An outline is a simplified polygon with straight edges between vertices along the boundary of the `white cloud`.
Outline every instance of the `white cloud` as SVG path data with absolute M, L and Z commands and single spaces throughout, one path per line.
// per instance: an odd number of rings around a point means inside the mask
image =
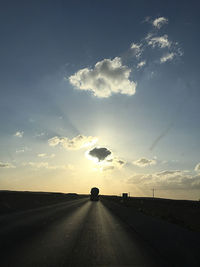
M 165 54 L 162 58 L 161 56 L 160 62 L 162 63 L 166 63 L 164 62 L 170 61 L 174 58 L 175 54 L 173 53 L 169 53 Z
M 129 95 L 135 95 L 136 83 L 133 81 L 129 80 L 129 78 L 131 71 L 128 67 L 122 64 L 120 56 L 113 59 L 113 60 L 109 59 L 105 59 L 96 63 L 93 69 L 85 68 L 80 70 L 73 75 L 69 77 L 69 81 L 72 85 L 81 90 L 85 90 L 90 91 L 97 97 L 102 98 L 110 97 L 113 93 L 117 93 Z
M 51 154 L 49 155 L 45 153 L 41 153 L 37 155 L 38 157 L 43 158 L 54 158 L 55 156 L 55 154 Z
M 132 43 L 131 46 L 131 50 L 134 51 L 136 57 L 139 58 L 141 56 L 143 49 L 142 48 L 142 44 Z
M 140 158 L 142 159 L 139 159 L 133 162 L 133 164 L 138 166 L 139 167 L 144 167 L 152 165 L 155 165 L 157 163 L 155 159 L 152 160 L 144 158 Z
M 65 148 L 71 150 L 77 150 L 82 148 L 91 146 L 95 144 L 98 140 L 98 138 L 97 137 L 87 136 L 79 135 L 75 137 L 71 139 L 70 139 L 66 137 L 60 137 L 56 136 L 48 140 L 49 145 L 52 146 L 56 146 L 60 144 L 61 145 Z
M 22 131 L 18 131 L 13 135 L 20 138 L 24 137 L 23 136 L 24 132 Z
M 168 23 L 168 19 L 164 17 L 158 17 L 160 18 L 156 18 L 152 23 L 154 27 L 160 29 L 163 25 Z
M 140 62 L 139 62 L 137 66 L 137 68 L 141 68 L 146 65 L 146 61 L 145 60 Z
M 0 162 L 0 168 L 14 168 L 16 167 L 12 164 L 8 162 Z
M 150 188 L 155 187 L 159 189 L 171 190 L 182 189 L 186 190 L 193 189 L 200 189 L 200 175 L 194 175 L 188 174 L 187 175 L 188 171 L 181 171 L 177 170 L 173 171 L 168 170 L 170 171 L 164 171 L 159 173 L 149 174 L 135 174 L 130 178 L 129 178 L 127 182 L 130 183 L 137 184 L 139 188 L 140 187 L 145 187 Z
M 165 35 L 157 37 L 151 37 L 147 39 L 148 45 L 152 46 L 153 48 L 157 46 L 160 48 L 164 48 L 168 47 L 168 49 L 171 45 L 171 41 L 168 40 L 168 35 L 165 34 Z

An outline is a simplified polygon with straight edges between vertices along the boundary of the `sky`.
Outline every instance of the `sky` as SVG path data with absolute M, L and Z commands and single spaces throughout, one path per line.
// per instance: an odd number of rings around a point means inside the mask
M 0 20 L 0 93 L 0 190 L 20 190 L 89 193 L 92 186 L 99 187 L 101 194 L 119 195 L 124 192 L 130 192 L 131 196 L 151 196 L 154 187 L 156 197 L 200 200 L 200 127 L 199 118 L 200 110 L 199 71 L 200 67 L 199 58 L 200 37 L 199 33 L 200 19 L 198 11 L 200 6 L 199 1 L 154 1 L 144 0 L 58 1 L 33 1 L 1 1 Z

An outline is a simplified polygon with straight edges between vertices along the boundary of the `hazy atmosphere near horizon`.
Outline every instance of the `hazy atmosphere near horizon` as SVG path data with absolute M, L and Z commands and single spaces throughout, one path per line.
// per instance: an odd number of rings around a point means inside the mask
M 199 29 L 200 23 L 199 10 L 200 6 L 199 1 L 154 1 L 142 0 L 60 1 L 39 1 L 1 1 L 0 22 L 1 39 L 0 46 L 0 121 L 1 125 L 0 138 L 0 190 L 20 190 L 89 193 L 91 187 L 97 186 L 102 194 L 119 194 L 123 192 L 130 192 L 131 196 L 152 196 L 152 187 L 156 197 L 196 200 L 200 198 L 200 97 L 199 52 L 200 42 Z

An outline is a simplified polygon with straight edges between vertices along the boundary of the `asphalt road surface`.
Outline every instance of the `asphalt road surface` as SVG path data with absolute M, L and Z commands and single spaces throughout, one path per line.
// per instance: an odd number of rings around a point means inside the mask
M 0 247 L 1 255 L 0 266 L 16 266 L 25 267 L 32 266 L 36 267 L 43 266 L 125 266 L 167 266 L 156 251 L 155 251 L 130 228 L 111 213 L 101 201 L 96 202 L 92 202 L 87 199 L 80 199 L 37 209 L 8 215 L 4 216 L 0 216 Z

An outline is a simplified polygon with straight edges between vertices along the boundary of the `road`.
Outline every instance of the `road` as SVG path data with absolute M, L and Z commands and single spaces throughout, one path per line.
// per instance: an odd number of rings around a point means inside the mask
M 25 267 L 32 266 L 36 267 L 43 266 L 125 266 L 165 266 L 165 264 L 157 252 L 156 252 L 132 230 L 106 208 L 102 201 L 92 202 L 87 199 L 80 199 L 37 209 L 4 216 L 0 216 L 0 236 L 1 266 L 16 266 Z

